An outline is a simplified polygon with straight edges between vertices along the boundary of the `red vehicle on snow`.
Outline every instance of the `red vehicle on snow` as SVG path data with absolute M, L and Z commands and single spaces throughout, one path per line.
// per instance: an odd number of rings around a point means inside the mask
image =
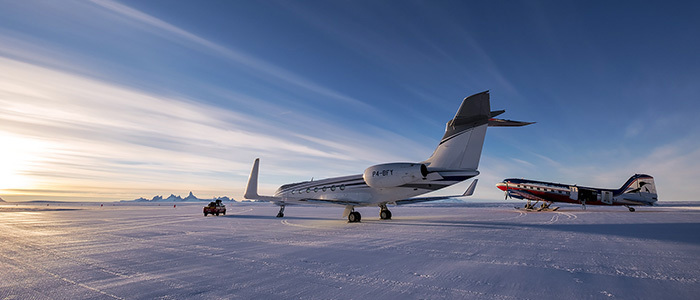
M 210 204 L 209 205 L 204 207 L 203 209 L 203 213 L 205 217 L 209 214 L 215 215 L 217 216 L 220 214 L 225 215 L 226 213 L 226 208 L 224 204 L 223 204 L 221 200 L 217 200 L 213 202 L 208 203 Z

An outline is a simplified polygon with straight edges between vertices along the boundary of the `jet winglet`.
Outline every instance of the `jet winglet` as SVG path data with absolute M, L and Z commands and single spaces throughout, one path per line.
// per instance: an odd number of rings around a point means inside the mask
M 478 179 L 474 179 L 474 180 L 470 185 L 462 196 L 472 196 L 475 190 Z
M 258 192 L 257 194 L 258 186 L 258 178 L 259 162 L 259 158 L 256 158 L 249 178 L 244 196 L 245 199 L 255 199 L 259 197 Z

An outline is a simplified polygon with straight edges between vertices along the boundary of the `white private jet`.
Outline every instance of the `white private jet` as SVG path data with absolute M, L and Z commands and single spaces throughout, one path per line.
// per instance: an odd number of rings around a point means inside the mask
M 447 187 L 479 175 L 478 166 L 487 128 L 491 126 L 525 126 L 533 123 L 498 119 L 492 118 L 506 111 L 490 111 L 489 91 L 485 91 L 465 98 L 453 119 L 447 122 L 445 133 L 432 156 L 423 162 L 413 163 L 406 162 L 379 164 L 367 168 L 363 174 L 309 181 L 282 185 L 273 196 L 262 196 L 257 193 L 258 181 L 259 158 L 255 160 L 248 182 L 244 198 L 262 201 L 272 201 L 281 207 L 277 217 L 283 217 L 285 206 L 291 204 L 312 203 L 338 205 L 346 207 L 342 217 L 347 217 L 350 222 L 359 222 L 362 216 L 353 208 L 365 206 L 378 206 L 380 210 L 380 219 L 391 219 L 392 214 L 387 207 L 387 203 L 397 205 L 439 200 L 472 195 L 478 179 L 473 181 L 464 194 L 451 196 L 425 197 L 413 197 Z

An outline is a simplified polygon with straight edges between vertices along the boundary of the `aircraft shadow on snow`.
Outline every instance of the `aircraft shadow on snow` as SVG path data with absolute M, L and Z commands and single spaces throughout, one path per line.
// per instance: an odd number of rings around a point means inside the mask
M 526 228 L 530 231 L 545 235 L 547 231 L 560 231 L 592 234 L 609 235 L 628 238 L 656 240 L 700 245 L 700 236 L 696 233 L 700 231 L 700 223 L 638 223 L 616 224 L 530 224 L 495 221 L 446 221 L 431 219 L 425 221 L 431 224 L 421 223 L 414 223 L 408 222 L 404 223 L 392 222 L 387 222 L 387 224 L 402 226 L 425 226 L 475 228 L 500 229 L 511 228 Z
M 223 216 L 218 216 L 218 218 L 224 218 L 247 219 L 258 219 L 275 220 L 279 220 L 281 219 L 273 215 L 261 215 L 239 214 L 230 214 Z M 285 216 L 284 220 L 285 219 L 292 220 L 338 220 L 334 218 L 313 217 L 303 216 Z

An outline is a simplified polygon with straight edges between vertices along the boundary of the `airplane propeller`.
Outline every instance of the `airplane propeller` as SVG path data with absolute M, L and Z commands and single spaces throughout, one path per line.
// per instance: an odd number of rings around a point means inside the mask
M 507 200 L 509 196 L 508 187 L 508 182 L 506 182 L 506 187 L 504 191 L 504 200 Z

